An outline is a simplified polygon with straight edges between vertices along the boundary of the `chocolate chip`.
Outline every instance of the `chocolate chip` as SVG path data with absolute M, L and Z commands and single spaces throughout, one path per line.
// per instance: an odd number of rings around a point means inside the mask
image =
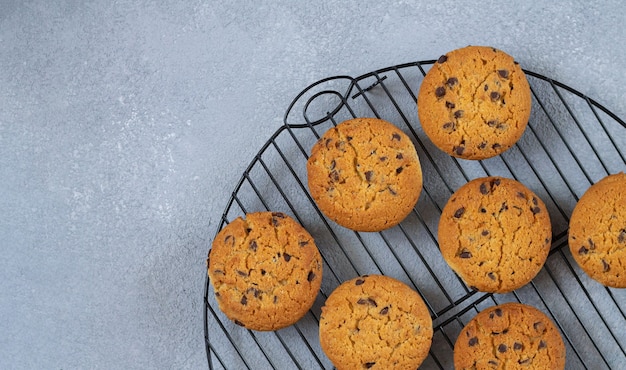
M 393 133 L 392 136 L 392 140 L 396 140 L 399 141 L 401 140 L 401 136 L 397 133 Z
M 481 207 L 479 210 L 481 213 L 485 213 L 488 211 L 486 209 Z
M 509 75 L 509 72 L 510 71 L 502 69 L 504 70 L 498 70 L 498 75 L 503 78 L 506 79 L 508 79 Z
M 395 196 L 396 194 L 397 196 L 397 192 L 394 189 L 389 186 L 388 185 L 387 189 L 391 194 Z
M 266 270 L 262 269 L 260 271 L 262 276 L 266 275 Z
M 371 181 L 373 177 L 373 173 L 374 175 L 373 171 L 366 171 L 365 173 L 365 177 L 367 182 L 371 182 Z
M 453 148 L 454 152 L 458 155 L 459 155 L 459 156 L 463 154 L 465 147 L 463 146 L 456 146 L 454 147 Z
M 626 229 L 622 229 L 621 231 L 620 229 L 620 234 L 618 236 L 618 243 L 622 243 L 626 242 Z
M 527 198 L 525 193 L 520 191 L 521 192 L 517 192 L 517 196 L 524 199 L 528 199 Z
M 610 269 L 610 267 L 608 263 L 603 259 L 600 261 L 602 261 L 603 267 L 603 272 L 608 272 Z
M 243 327 L 245 326 L 243 323 L 238 320 L 235 319 L 234 322 L 235 324 Z
M 231 235 L 227 235 L 224 239 L 224 242 L 225 244 L 230 243 L 233 247 L 235 243 L 235 238 Z
M 595 244 L 591 238 L 589 238 L 588 241 L 589 245 L 589 249 L 591 250 L 595 250 Z
M 343 141 L 339 141 L 335 143 L 335 147 L 336 149 L 341 151 L 345 151 L 345 142 Z
M 299 244 L 300 247 L 304 247 L 308 245 L 309 243 L 309 241 L 300 241 Z
M 377 307 L 377 303 L 371 298 L 366 298 L 368 299 L 362 298 L 360 298 L 357 302 L 357 304 L 362 305 L 369 305 L 375 307 Z
M 437 62 L 441 64 L 446 62 L 448 58 L 446 55 L 442 55 L 438 58 Z
M 355 281 L 355 285 L 362 285 L 365 281 L 362 279 L 358 279 Z
M 336 161 L 333 159 L 330 164 L 329 168 L 330 170 L 334 170 L 336 166 Z
M 487 142 L 485 141 L 484 141 L 480 143 L 478 147 L 479 149 L 483 149 L 487 146 Z
M 540 208 L 536 206 L 537 207 L 533 207 L 531 210 L 533 214 L 537 214 L 541 212 L 541 209 Z
M 544 333 L 546 330 L 545 324 L 542 322 L 536 322 L 533 324 L 533 328 L 537 331 L 541 333 Z
M 396 159 L 400 160 L 403 159 L 403 154 L 401 153 L 399 153 L 396 155 Z
M 490 279 L 495 281 L 496 280 L 496 276 L 495 275 L 493 272 L 489 272 L 488 275 L 488 276 Z
M 216 274 L 225 275 L 225 272 L 222 270 L 214 270 L 213 273 Z
M 455 130 L 455 124 L 452 122 L 447 122 L 442 125 L 443 129 L 452 131 Z
M 348 136 L 345 138 L 349 141 L 350 141 L 354 138 L 352 136 Z
M 490 93 L 490 97 L 492 101 L 496 101 L 496 100 L 500 99 L 501 96 L 499 92 L 495 91 L 493 91 Z
M 244 296 L 242 296 L 241 301 L 240 300 L 241 305 L 247 305 L 247 298 L 244 294 Z
M 253 294 L 255 298 L 257 298 L 259 297 L 261 292 L 257 289 L 253 287 L 246 289 L 246 293 L 251 293 Z
M 523 348 L 523 344 L 518 342 L 515 342 L 513 346 L 513 349 L 516 350 L 522 350 Z
M 445 88 L 442 86 L 438 87 L 437 87 L 435 91 L 435 94 L 437 98 L 441 98 L 441 97 L 445 96 L 446 92 Z
M 379 158 L 381 162 L 383 162 L 387 160 L 389 158 L 386 156 L 381 157 Z
M 219 292 L 215 292 L 215 295 L 218 299 L 220 297 L 220 293 Z
M 329 175 L 330 178 L 332 182 L 338 182 L 340 180 L 339 173 L 337 170 L 332 170 Z
M 379 312 L 381 315 L 385 315 L 388 314 L 389 308 L 387 305 L 386 307 L 382 308 Z
M 450 87 L 452 87 L 458 83 L 458 79 L 455 77 L 450 77 L 446 82 L 446 84 Z
M 498 351 L 501 353 L 505 353 L 507 350 L 508 349 L 506 345 L 504 344 L 500 344 L 498 347 Z
M 396 174 L 400 174 L 403 170 L 403 167 L 398 167 L 396 170 Z
M 499 213 L 500 213 L 509 209 L 507 203 L 508 202 L 503 202 L 499 211 Z
M 308 274 L 307 279 L 308 282 L 310 282 L 314 280 L 316 276 L 314 272 L 310 271 Z
M 498 125 L 498 121 L 496 120 L 491 120 L 487 122 L 487 125 L 490 127 L 496 127 Z
M 457 119 L 462 117 L 464 113 L 464 111 L 462 110 L 458 110 L 454 112 L 454 118 L 458 118 Z
M 287 262 L 289 262 L 291 258 L 291 254 L 290 256 L 289 254 L 285 252 L 283 255 L 284 260 Z
M 520 360 L 522 359 L 518 360 L 518 364 L 522 365 L 526 365 L 531 363 L 531 358 L 527 358 L 522 360 Z
M 538 204 L 538 199 L 535 197 L 532 198 L 532 202 L 536 207 Z
M 471 347 L 477 345 L 478 343 L 479 342 L 477 337 L 473 337 L 469 339 L 468 344 Z
M 498 364 L 498 361 L 494 360 L 489 360 L 488 363 L 489 364 L 493 366 L 498 366 L 499 362 Z
M 237 274 L 243 277 L 247 277 L 249 275 L 245 272 L 240 270 L 236 270 Z
M 542 340 L 539 342 L 538 349 L 546 348 L 547 346 L 546 342 L 543 340 Z
M 498 178 L 495 179 L 491 181 L 491 185 L 492 187 L 497 186 L 499 186 L 501 184 L 501 180 Z
M 372 367 L 377 363 L 375 362 L 366 362 L 364 365 L 364 367 L 368 369 Z M 443 63 L 442 61 L 441 63 Z
M 460 259 L 461 258 L 466 259 L 473 257 L 472 256 L 471 252 L 467 251 L 464 251 L 459 254 Z
M 578 254 L 581 255 L 586 254 L 588 253 L 588 249 L 584 246 L 581 246 L 579 250 L 578 249 Z
M 253 241 L 250 241 L 249 245 L 249 249 L 253 251 L 254 252 L 258 251 L 257 250 L 257 244 L 255 240 L 251 240 Z
M 485 84 L 484 87 L 484 91 L 488 91 L 489 88 L 487 84 Z
M 500 308 L 496 308 L 498 309 L 494 309 L 496 310 L 494 311 L 497 316 L 500 317 L 502 316 L 502 310 Z
M 455 104 L 451 102 L 447 101 L 446 102 L 445 104 L 446 108 L 450 109 L 454 109 L 455 108 Z
M 500 148 L 501 148 L 501 144 L 497 143 L 494 143 L 492 146 L 493 149 L 496 150 Z
M 489 188 L 488 188 L 486 183 L 481 183 L 480 187 L 479 188 L 481 194 L 486 195 L 490 193 Z
M 455 211 L 454 216 L 456 218 L 461 218 L 465 211 L 465 209 L 463 206 Z
M 273 298 L 273 303 L 276 304 L 278 300 L 278 298 L 279 297 L 275 296 Z

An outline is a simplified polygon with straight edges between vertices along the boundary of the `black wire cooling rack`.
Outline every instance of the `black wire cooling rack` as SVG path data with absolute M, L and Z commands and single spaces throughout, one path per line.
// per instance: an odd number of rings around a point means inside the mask
M 419 292 L 426 302 L 433 320 L 434 334 L 431 350 L 421 369 L 451 369 L 454 342 L 463 326 L 478 312 L 492 305 L 515 301 L 535 306 L 552 318 L 562 334 L 567 349 L 567 369 L 624 369 L 626 365 L 626 290 L 606 288 L 587 277 L 573 260 L 567 245 L 567 227 L 573 207 L 588 187 L 608 174 L 626 171 L 626 123 L 596 101 L 565 85 L 527 70 L 533 101 L 529 126 L 518 143 L 502 155 L 482 161 L 470 161 L 453 158 L 437 149 L 424 134 L 417 118 L 416 95 L 423 77 L 435 60 L 430 60 L 388 67 L 354 78 L 346 76 L 331 77 L 312 84 L 296 97 L 286 112 L 283 125 L 264 145 L 243 174 L 224 211 L 218 231 L 235 218 L 249 212 L 272 210 L 290 214 L 312 234 L 323 257 L 324 274 L 321 291 L 311 310 L 296 325 L 274 332 L 254 332 L 233 324 L 219 310 L 207 277 L 204 301 L 205 342 L 209 369 L 331 369 L 332 365 L 322 352 L 318 338 L 318 325 L 322 305 L 329 294 L 343 281 L 364 274 L 384 274 L 401 280 Z M 413 139 L 421 161 L 425 186 L 415 209 L 400 225 L 379 233 L 358 233 L 341 227 L 324 217 L 308 193 L 306 177 L 306 162 L 312 145 L 327 129 L 350 117 L 375 117 L 393 122 Z M 523 183 L 543 199 L 550 213 L 553 227 L 553 245 L 545 266 L 531 283 L 509 294 L 489 294 L 471 290 L 454 274 L 441 257 L 436 240 L 438 219 L 444 205 L 454 191 L 473 178 L 493 175 L 514 178 Z

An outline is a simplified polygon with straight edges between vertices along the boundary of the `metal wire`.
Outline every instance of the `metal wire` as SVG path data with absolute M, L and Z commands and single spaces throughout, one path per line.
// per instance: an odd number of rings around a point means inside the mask
M 478 312 L 490 306 L 511 301 L 532 304 L 550 316 L 561 332 L 566 345 L 568 369 L 616 369 L 626 363 L 626 315 L 621 306 L 626 304 L 626 293 L 622 290 L 602 287 L 583 273 L 573 260 L 567 246 L 567 227 L 573 206 L 589 186 L 608 174 L 626 170 L 626 123 L 596 101 L 566 85 L 530 71 L 525 71 L 531 86 L 533 105 L 528 128 L 521 140 L 510 150 L 497 157 L 481 161 L 466 161 L 453 158 L 436 149 L 421 130 L 416 113 L 416 94 L 422 79 L 434 60 L 402 64 L 374 71 L 355 78 L 339 76 L 318 81 L 301 92 L 286 110 L 284 123 L 264 145 L 243 174 L 226 206 L 217 232 L 235 218 L 249 212 L 269 210 L 287 212 L 311 232 L 322 255 L 324 274 L 321 291 L 310 312 L 295 325 L 275 332 L 254 332 L 233 324 L 220 312 L 206 276 L 204 299 L 205 342 L 209 369 L 251 368 L 258 369 L 312 368 L 329 369 L 333 366 L 322 352 L 317 335 L 321 306 L 332 290 L 345 280 L 363 274 L 386 274 L 402 280 L 423 296 L 433 319 L 434 333 L 433 344 L 422 369 L 451 369 L 454 343 L 462 327 Z M 415 209 L 400 226 L 378 233 L 360 233 L 347 230 L 326 219 L 316 206 L 306 187 L 306 162 L 311 146 L 329 128 L 348 118 L 364 116 L 383 118 L 403 129 L 414 141 L 422 165 L 424 188 Z M 509 294 L 491 294 L 474 291 L 449 269 L 440 256 L 436 238 L 437 220 L 448 197 L 460 186 L 473 178 L 492 175 L 511 177 L 524 183 L 542 198 L 548 207 L 553 225 L 552 249 L 543 269 L 531 283 Z

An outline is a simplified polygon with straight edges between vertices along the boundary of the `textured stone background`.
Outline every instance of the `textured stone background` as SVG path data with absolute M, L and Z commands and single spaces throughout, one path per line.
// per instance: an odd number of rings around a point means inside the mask
M 432 59 L 452 49 L 471 44 L 493 45 L 515 56 L 524 67 L 559 80 L 598 100 L 621 117 L 626 118 L 626 8 L 621 1 L 481 1 L 469 6 L 459 1 L 320 1 L 128 1 L 0 1 L 0 364 L 0 368 L 200 369 L 208 366 L 203 343 L 202 304 L 206 253 L 234 184 L 259 148 L 280 125 L 287 105 L 300 90 L 323 77 L 341 74 L 356 75 L 408 61 Z

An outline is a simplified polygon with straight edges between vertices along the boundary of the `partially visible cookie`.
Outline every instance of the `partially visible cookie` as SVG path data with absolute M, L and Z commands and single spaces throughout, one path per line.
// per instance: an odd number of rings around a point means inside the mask
M 209 252 L 208 273 L 219 306 L 226 316 L 237 324 L 250 329 L 262 331 L 277 330 L 295 323 L 310 309 L 319 291 L 322 277 L 322 264 L 321 257 L 312 237 L 303 227 L 290 217 L 282 213 L 274 212 L 260 212 L 247 214 L 245 219 L 239 217 L 223 228 L 216 237 Z
M 311 195 L 322 212 L 332 220 L 349 229 L 360 231 L 379 231 L 397 225 L 409 214 L 418 200 L 422 187 L 422 173 L 417 153 L 409 137 L 391 123 L 377 118 L 358 118 L 345 121 L 328 130 L 313 147 L 307 163 L 308 185 Z
M 438 148 L 453 156 L 466 159 L 483 159 L 495 156 L 507 150 L 520 139 L 527 125 L 531 109 L 531 101 L 530 88 L 524 72 L 511 56 L 498 49 L 482 46 L 468 46 L 442 55 L 427 73 L 420 87 L 417 100 L 419 118 L 425 133 Z
M 507 303 L 486 309 L 477 314 L 461 331 L 454 346 L 454 364 L 456 370 L 485 369 L 564 369 L 566 361 L 566 350 L 559 331 L 550 319 L 542 312 L 531 306 L 518 303 Z
M 427 356 L 431 345 L 433 333 L 432 321 L 427 308 L 419 294 L 403 283 L 395 279 L 380 275 L 366 275 L 345 282 L 333 291 L 322 308 L 320 323 L 320 340 L 322 349 L 338 370 L 347 369 L 417 369 Z
M 626 174 L 622 173 L 609 175 L 593 185 L 586 191 L 575 206 L 570 220 L 568 241 L 572 255 L 576 261 L 589 276 L 604 285 L 619 288 L 626 288 Z
M 438 232 L 439 247 L 445 260 L 450 266 L 469 286 L 484 292 L 506 293 L 519 288 L 531 281 L 543 267 L 551 245 L 551 224 L 548 212 L 542 200 L 525 186 L 516 180 L 500 177 L 486 177 L 472 180 L 461 187 L 450 198 L 442 211 Z

